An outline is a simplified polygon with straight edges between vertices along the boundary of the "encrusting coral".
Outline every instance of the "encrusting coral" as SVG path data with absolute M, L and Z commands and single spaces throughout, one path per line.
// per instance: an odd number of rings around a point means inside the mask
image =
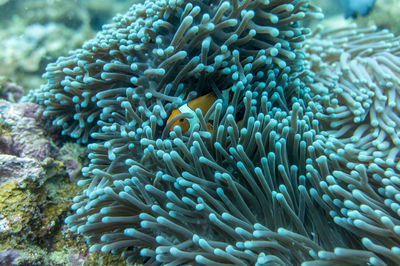
M 77 158 L 68 158 L 63 154 L 59 153 L 59 149 L 54 143 L 55 138 L 51 134 L 52 128 L 45 125 L 45 120 L 42 114 L 44 108 L 34 103 L 13 103 L 0 99 L 0 265 L 55 265 L 61 261 L 51 257 L 57 254 L 67 257 L 74 254 L 73 250 L 64 251 L 62 247 L 70 243 L 80 243 L 72 238 L 70 232 L 62 230 L 63 221 L 72 204 L 73 194 L 79 193 L 83 190 L 68 181 L 68 177 L 72 180 L 71 172 L 80 170 L 77 163 L 74 170 L 74 162 L 79 162 Z M 9 83 L 5 83 L 5 87 L 18 92 L 19 86 Z M 71 165 L 69 173 L 65 169 L 68 163 Z M 70 261 L 64 260 L 66 266 Z M 68 153 L 73 153 L 70 148 Z M 83 252 L 87 249 L 82 248 Z M 77 265 L 72 262 L 70 264 Z
M 180 264 L 191 263 L 211 265 L 261 265 L 368 264 L 385 265 L 400 261 L 399 236 L 399 170 L 395 167 L 398 160 L 398 121 L 397 91 L 399 87 L 398 42 L 392 35 L 372 29 L 347 29 L 317 32 L 302 46 L 309 31 L 298 23 L 304 19 L 321 17 L 320 11 L 306 0 L 236 1 L 158 1 L 135 5 L 124 15 L 115 16 L 114 24 L 105 25 L 97 37 L 69 55 L 48 66 L 45 76 L 49 83 L 27 97 L 47 106 L 46 113 L 54 118 L 53 123 L 63 127 L 63 133 L 88 143 L 90 164 L 82 170 L 87 179 L 79 181 L 79 185 L 89 185 L 82 194 L 74 198 L 74 213 L 65 220 L 72 230 L 87 236 L 91 251 L 119 253 L 130 262 L 137 262 L 141 256 L 147 264 Z M 188 132 L 182 132 L 180 127 L 170 128 L 175 122 L 194 114 L 182 113 L 165 123 L 171 111 L 185 102 L 210 92 L 220 95 L 227 89 L 230 93 L 229 101 L 216 100 L 208 112 L 194 111 L 199 123 Z M 212 131 L 205 124 L 212 120 Z

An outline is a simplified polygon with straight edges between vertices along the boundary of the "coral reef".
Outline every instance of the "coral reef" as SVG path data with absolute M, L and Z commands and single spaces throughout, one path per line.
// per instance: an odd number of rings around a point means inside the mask
M 13 250 L 10 248 L 4 251 L 0 251 L 0 263 L 3 265 L 16 265 L 16 262 L 21 255 L 18 251 Z
M 66 171 L 68 174 L 71 183 L 76 183 L 81 177 L 82 179 L 81 173 L 82 167 L 88 164 L 86 148 L 80 145 L 71 142 L 67 142 L 60 148 L 59 152 L 59 156 L 63 162 L 65 166 Z
M 313 24 L 317 25 L 321 23 L 327 26 L 332 27 L 344 26 L 355 22 L 361 27 L 373 27 L 375 26 L 382 30 L 383 29 L 387 29 L 391 32 L 396 35 L 400 35 L 400 30 L 398 26 L 400 22 L 400 19 L 398 15 L 398 11 L 400 7 L 400 2 L 397 0 L 380 0 L 376 1 L 374 7 L 370 13 L 366 17 L 359 16 L 355 19 L 344 19 L 344 10 L 338 1 L 332 0 L 311 0 L 310 2 L 319 6 L 323 9 L 324 14 L 326 15 L 326 19 L 322 22 L 314 23 Z
M 45 25 L 35 24 L 24 26 L 23 30 L 15 29 L 16 32 L 0 31 L 1 40 L 0 44 L 0 48 L 3 52 L 0 58 L 0 64 L 8 67 L 1 67 L 0 74 L 6 76 L 26 88 L 37 88 L 42 82 L 40 75 L 43 71 L 45 65 L 60 54 L 66 53 L 68 49 L 72 49 L 80 46 L 85 38 L 91 37 L 89 33 L 78 35 L 75 31 L 54 23 L 50 23 Z
M 130 263 L 142 260 L 148 264 L 263 265 L 392 265 L 400 261 L 399 225 L 400 188 L 398 91 L 400 80 L 399 40 L 386 31 L 353 26 L 331 30 L 318 29 L 306 40 L 309 30 L 300 24 L 304 19 L 321 18 L 320 10 L 306 1 L 220 1 L 148 0 L 143 4 L 133 5 L 125 15 L 116 15 L 113 24 L 103 26 L 103 30 L 79 49 L 49 65 L 45 74 L 48 83 L 25 97 L 46 106 L 45 115 L 53 117 L 53 125 L 62 127 L 62 133 L 88 144 L 90 164 L 81 170 L 85 178 L 77 183 L 85 189 L 74 198 L 73 213 L 65 220 L 71 230 L 85 236 L 92 252 L 119 253 Z M 217 100 L 207 112 L 181 113 L 167 123 L 167 118 L 175 108 L 192 99 L 211 92 L 221 96 L 226 90 L 230 96 L 228 101 Z M 196 115 L 198 122 L 186 133 L 178 126 L 172 127 L 176 121 Z M 211 131 L 206 125 L 211 122 Z
M 386 29 L 390 30 L 393 34 L 400 35 L 400 30 L 398 26 L 400 22 L 400 19 L 397 11 L 400 7 L 399 1 L 395 0 L 380 0 L 377 1 L 374 9 L 368 17 L 363 17 L 357 18 L 356 22 L 361 26 L 367 27 L 376 26 L 381 29 Z
M 129 4 L 125 1 L 94 1 L 80 0 L 76 1 L 46 0 L 35 1 L 23 0 L 14 1 L 0 4 L 0 11 L 2 15 L 0 19 L 0 48 L 2 52 L 0 56 L 0 75 L 6 76 L 26 89 L 37 88 L 43 81 L 41 77 L 46 65 L 62 54 L 67 54 L 69 50 L 80 47 L 85 40 L 93 36 L 96 31 L 116 13 L 127 8 Z
M 51 134 L 54 127 L 48 126 L 42 115 L 43 109 L 38 105 L 31 103 L 12 103 L 0 99 L 0 244 L 0 265 L 83 265 L 83 261 L 95 264 L 100 264 L 118 262 L 117 258 L 111 259 L 106 256 L 95 258 L 89 254 L 82 239 L 68 231 L 63 222 L 71 207 L 73 194 L 79 193 L 82 189 L 69 181 L 78 178 L 85 153 L 84 149 L 75 143 L 68 143 L 60 148 L 54 144 L 53 140 L 62 144 L 59 140 L 52 138 L 57 135 Z
M 10 102 L 15 102 L 19 100 L 22 96 L 23 94 L 23 90 L 21 87 L 7 79 L 7 78 L 0 76 L 0 99 L 2 99 L 6 100 Z
M 44 136 L 47 134 L 41 124 L 43 121 L 43 115 L 42 117 L 43 110 L 39 105 L 31 103 L 12 104 L 4 100 L 0 100 L 0 108 L 2 112 L 0 116 L 2 124 L 9 129 L 7 134 L 2 134 L 0 142 L 0 153 L 14 155 L 18 157 L 31 157 L 39 161 L 41 161 L 50 156 L 51 144 L 50 140 Z M 47 132 L 51 132 L 51 128 L 50 130 Z

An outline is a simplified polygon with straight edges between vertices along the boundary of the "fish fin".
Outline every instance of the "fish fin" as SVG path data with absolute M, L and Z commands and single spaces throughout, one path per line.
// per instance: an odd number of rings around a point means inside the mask
M 223 100 L 223 102 L 227 103 L 228 104 L 230 99 L 231 93 L 230 94 L 231 90 L 229 89 L 225 89 L 227 90 L 223 90 L 222 93 L 222 98 L 219 98 Z
M 212 126 L 208 123 L 207 122 L 207 127 L 209 132 L 212 134 L 212 130 L 213 132 Z

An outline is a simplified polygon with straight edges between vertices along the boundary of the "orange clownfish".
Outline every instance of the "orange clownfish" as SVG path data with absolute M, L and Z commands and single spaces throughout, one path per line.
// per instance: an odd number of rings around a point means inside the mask
M 218 99 L 218 98 L 214 92 L 209 93 L 194 99 L 176 109 L 173 110 L 170 116 L 167 121 L 168 125 L 172 119 L 178 115 L 182 113 L 188 113 L 192 114 L 192 118 L 183 118 L 175 122 L 170 128 L 171 131 L 176 126 L 180 126 L 182 133 L 184 133 L 192 129 L 194 125 L 199 123 L 198 117 L 196 116 L 195 111 L 198 107 L 204 116 L 211 107 Z M 226 91 L 222 91 L 222 100 L 226 102 L 229 100 L 229 90 L 224 90 Z M 208 131 L 212 134 L 212 129 L 210 121 L 205 121 L 207 122 Z

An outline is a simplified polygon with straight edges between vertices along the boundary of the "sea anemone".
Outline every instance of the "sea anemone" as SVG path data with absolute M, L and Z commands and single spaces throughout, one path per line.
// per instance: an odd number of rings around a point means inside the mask
M 319 9 L 309 4 L 307 0 L 281 1 L 172 1 L 149 1 L 133 6 L 126 14 L 116 16 L 113 24 L 104 26 L 102 31 L 82 48 L 48 66 L 46 75 L 49 83 L 31 94 L 30 98 L 47 106 L 46 114 L 54 118 L 53 123 L 63 127 L 63 133 L 88 143 L 90 164 L 82 170 L 85 178 L 77 184 L 88 187 L 74 199 L 73 214 L 65 220 L 72 230 L 87 236 L 91 251 L 119 253 L 131 263 L 142 257 L 146 263 L 227 265 L 270 264 L 285 265 L 310 264 L 390 264 L 399 260 L 398 169 L 392 168 L 398 160 L 397 125 L 393 126 L 399 117 L 396 108 L 398 81 L 398 43 L 392 35 L 372 29 L 344 29 L 332 31 L 318 31 L 301 47 L 309 30 L 299 25 L 301 20 L 321 17 Z M 217 100 L 206 114 L 196 109 L 194 114 L 182 113 L 167 124 L 166 119 L 174 108 L 199 96 L 212 92 L 218 95 L 228 90 L 231 96 L 228 102 Z M 196 115 L 199 123 L 185 133 L 179 126 L 173 127 L 174 121 Z M 212 119 L 212 131 L 206 126 Z M 389 152 L 383 151 L 386 146 L 392 147 Z M 389 95 L 387 107 L 384 95 Z
M 174 108 L 180 105 L 183 99 L 189 100 L 212 90 L 219 91 L 239 86 L 241 99 L 244 89 L 250 84 L 257 84 L 258 88 L 253 92 L 261 95 L 261 91 L 275 92 L 273 99 L 286 108 L 286 99 L 290 99 L 294 89 L 288 88 L 294 79 L 292 74 L 302 69 L 301 54 L 297 51 L 309 30 L 298 26 L 298 20 L 321 15 L 310 11 L 319 11 L 305 1 L 220 1 L 163 1 L 147 1 L 143 4 L 134 5 L 125 15 L 116 16 L 113 24 L 103 26 L 103 30 L 92 40 L 85 43 L 82 49 L 75 50 L 67 57 L 60 57 L 56 63 L 50 64 L 44 77 L 48 79 L 48 84 L 41 89 L 41 93 L 35 92 L 34 98 L 47 106 L 46 114 L 55 117 L 53 123 L 63 127 L 62 133 L 87 143 L 91 133 L 100 131 L 99 120 L 108 121 L 108 116 L 125 108 L 131 117 L 126 119 L 142 128 L 149 123 L 151 115 L 155 116 L 157 126 L 162 127 L 167 114 Z
M 315 71 L 310 87 L 313 100 L 321 104 L 322 109 L 317 116 L 325 141 L 319 143 L 320 147 L 331 161 L 336 161 L 329 173 L 325 173 L 318 189 L 334 222 L 357 236 L 361 241 L 363 248 L 373 252 L 383 258 L 386 263 L 392 264 L 400 262 L 399 235 L 399 188 L 400 116 L 399 102 L 400 74 L 400 40 L 386 30 L 377 31 L 375 27 L 359 29 L 355 24 L 344 28 L 329 30 L 317 29 L 311 38 L 306 41 L 305 46 L 307 67 Z M 371 264 L 378 262 L 370 259 Z

